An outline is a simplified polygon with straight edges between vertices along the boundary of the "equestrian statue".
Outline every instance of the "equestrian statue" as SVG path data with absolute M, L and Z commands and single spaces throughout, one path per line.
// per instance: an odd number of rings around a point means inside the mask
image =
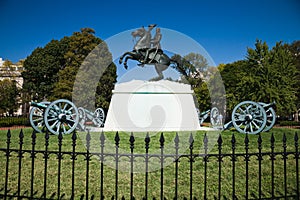
M 144 67 L 145 64 L 150 65 L 154 65 L 157 73 L 158 77 L 151 79 L 157 81 L 163 79 L 164 77 L 162 72 L 168 68 L 172 63 L 174 68 L 176 68 L 180 71 L 183 71 L 179 65 L 176 61 L 171 59 L 165 54 L 161 48 L 160 42 L 162 38 L 162 35 L 160 31 L 160 28 L 156 28 L 156 35 L 152 38 L 151 32 L 156 25 L 156 24 L 149 25 L 147 30 L 143 27 L 140 28 L 131 33 L 134 39 L 139 38 L 134 47 L 133 51 L 126 52 L 120 57 L 119 62 L 121 64 L 124 58 L 124 68 L 127 69 L 128 67 L 127 63 L 128 59 L 135 60 L 139 62 L 138 66 Z

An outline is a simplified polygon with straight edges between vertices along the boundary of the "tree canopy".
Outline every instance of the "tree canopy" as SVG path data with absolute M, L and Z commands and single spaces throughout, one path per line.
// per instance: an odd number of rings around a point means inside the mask
M 77 73 L 87 57 L 99 44 L 104 42 L 93 34 L 96 32 L 90 28 L 82 28 L 80 32 L 74 32 L 71 36 L 67 36 L 59 40 L 52 40 L 44 47 L 39 47 L 34 50 L 30 56 L 28 56 L 24 62 L 24 66 L 25 70 L 22 74 L 24 78 L 24 90 L 30 95 L 32 100 L 42 101 L 45 100 L 53 100 L 62 98 L 72 100 L 72 94 Z M 105 72 L 103 70 L 103 79 L 107 81 L 104 88 L 102 80 L 97 79 L 96 82 L 102 88 L 96 91 L 93 95 L 98 99 L 95 106 L 101 106 L 108 107 L 112 90 L 116 81 L 116 67 L 112 62 L 111 56 L 107 48 L 104 50 L 107 56 L 105 56 L 106 61 L 109 65 Z M 96 64 L 94 61 L 99 60 L 99 54 L 94 56 L 92 64 Z M 91 67 L 91 65 L 84 64 L 83 67 Z M 84 93 L 89 91 L 82 91 L 84 97 Z
M 277 113 L 280 115 L 285 115 L 293 112 L 296 108 L 296 103 L 297 86 L 297 69 L 294 62 L 294 58 L 291 52 L 285 44 L 278 42 L 273 48 L 269 49 L 268 45 L 264 42 L 257 40 L 254 49 L 248 47 L 246 59 L 222 66 L 221 73 L 225 85 L 228 107 L 227 105 L 228 110 L 232 110 L 235 105 L 239 102 L 247 100 L 250 100 L 258 102 L 266 102 L 266 103 L 275 101 L 277 106 Z
M 58 73 L 60 70 L 65 68 L 66 62 L 64 58 L 64 54 L 66 53 L 68 48 L 69 38 L 65 37 L 59 41 L 57 40 L 52 40 L 43 48 L 39 47 L 34 50 L 31 55 L 26 58 L 24 62 L 24 68 L 25 70 L 22 74 L 24 81 L 23 87 L 24 91 L 30 95 L 32 100 L 42 101 L 47 99 L 53 95 L 53 91 L 54 85 L 58 80 Z
M 5 113 L 11 115 L 18 109 L 19 103 L 19 99 L 20 91 L 17 86 L 17 82 L 15 80 L 3 79 L 5 80 L 0 80 L 0 113 L 1 115 Z
M 192 52 L 182 57 L 181 55 L 175 54 L 170 58 L 174 60 L 178 63 L 179 67 L 175 68 L 182 76 L 180 81 L 190 84 L 192 88 L 194 91 L 196 103 L 198 108 L 202 111 L 204 111 L 210 108 L 211 104 L 210 99 L 209 90 L 206 83 L 203 81 L 206 79 L 207 75 L 208 63 L 206 59 L 203 55 L 196 53 Z

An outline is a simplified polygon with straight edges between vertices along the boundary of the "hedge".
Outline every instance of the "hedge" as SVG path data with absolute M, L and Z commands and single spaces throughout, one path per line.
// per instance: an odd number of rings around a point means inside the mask
M 294 121 L 280 121 L 279 124 L 281 126 L 300 126 L 300 122 Z
M 1 118 L 0 119 L 0 127 L 4 127 L 19 126 L 30 126 L 30 123 L 28 118 L 26 117 L 3 117 Z

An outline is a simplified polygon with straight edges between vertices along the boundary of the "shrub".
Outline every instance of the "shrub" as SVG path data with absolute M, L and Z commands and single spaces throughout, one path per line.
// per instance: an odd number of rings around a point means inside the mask
M 300 122 L 294 121 L 280 121 L 279 124 L 281 126 L 300 126 Z
M 24 117 L 2 117 L 4 118 L 0 118 L 0 127 L 4 127 L 17 126 L 30 126 L 30 123 L 28 118 Z

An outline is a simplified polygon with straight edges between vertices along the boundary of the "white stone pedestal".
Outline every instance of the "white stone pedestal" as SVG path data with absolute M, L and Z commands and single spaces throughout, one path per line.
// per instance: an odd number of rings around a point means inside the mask
M 192 94 L 193 94 L 190 85 L 164 80 L 154 82 L 134 80 L 129 82 L 118 84 L 116 84 L 110 104 L 104 128 L 104 131 L 115 131 L 138 132 L 177 131 L 185 131 L 200 130 L 200 127 L 197 113 Z

